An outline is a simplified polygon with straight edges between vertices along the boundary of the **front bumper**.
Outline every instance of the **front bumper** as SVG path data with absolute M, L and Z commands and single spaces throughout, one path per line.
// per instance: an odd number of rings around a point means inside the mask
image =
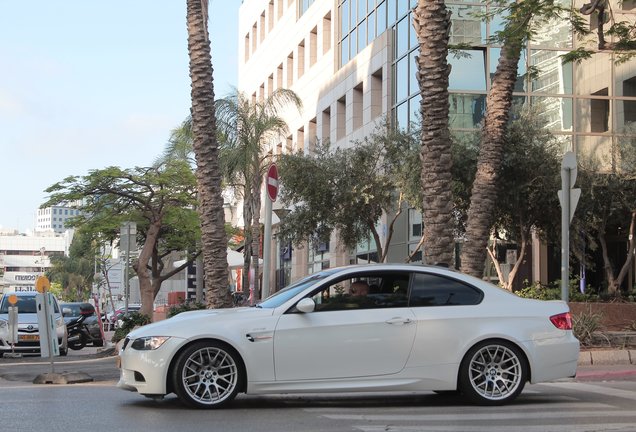
M 174 355 L 185 342 L 182 338 L 171 337 L 162 346 L 155 350 L 136 350 L 130 347 L 130 343 L 122 348 L 119 353 L 120 369 L 120 378 L 117 384 L 119 388 L 130 391 L 135 391 L 141 394 L 148 395 L 164 395 L 168 393 L 167 387 L 168 373 L 170 364 Z

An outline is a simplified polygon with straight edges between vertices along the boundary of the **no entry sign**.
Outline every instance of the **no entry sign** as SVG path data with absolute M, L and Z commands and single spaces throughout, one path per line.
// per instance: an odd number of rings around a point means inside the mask
M 274 202 L 276 201 L 279 185 L 277 168 L 275 164 L 271 164 L 269 168 L 267 173 L 266 182 L 266 186 L 268 195 L 271 201 Z

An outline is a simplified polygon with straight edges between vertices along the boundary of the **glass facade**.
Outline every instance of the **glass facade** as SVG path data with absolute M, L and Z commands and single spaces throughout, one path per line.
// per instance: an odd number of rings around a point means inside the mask
M 548 128 L 567 146 L 578 152 L 602 156 L 608 151 L 605 147 L 614 144 L 617 134 L 633 133 L 629 123 L 636 121 L 636 58 L 618 65 L 611 53 L 600 53 L 578 64 L 563 64 L 560 57 L 569 50 L 577 48 L 580 43 L 565 21 L 547 22 L 523 51 L 520 61 L 514 95 L 517 102 L 542 105 Z M 404 128 L 418 121 L 420 96 L 417 82 L 415 57 L 418 53 L 418 45 L 412 24 L 412 9 L 416 4 L 416 0 L 339 0 L 340 34 L 339 42 L 340 64 L 345 65 L 378 36 L 385 31 L 393 32 L 393 41 L 391 112 L 395 121 Z M 479 129 L 486 107 L 486 99 L 501 51 L 500 46 L 486 44 L 489 37 L 503 28 L 503 20 L 499 16 L 488 22 L 471 15 L 477 11 L 483 11 L 488 7 L 484 2 L 448 1 L 447 6 L 452 13 L 451 44 L 466 44 L 470 46 L 461 56 L 448 55 L 452 70 L 449 80 L 451 128 L 461 132 Z M 636 13 L 612 0 L 612 6 L 623 14 L 620 19 L 636 20 Z M 584 1 L 563 1 L 564 6 L 579 8 Z

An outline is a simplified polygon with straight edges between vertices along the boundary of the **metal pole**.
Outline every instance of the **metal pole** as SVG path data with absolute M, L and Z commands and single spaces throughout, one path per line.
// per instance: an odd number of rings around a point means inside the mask
M 562 167 L 562 204 L 562 230 L 561 283 L 562 300 L 566 302 L 569 300 L 569 237 L 570 215 L 570 186 L 570 173 L 571 169 L 567 167 Z
M 126 222 L 127 235 L 126 233 L 127 239 L 126 245 L 125 274 L 125 306 L 124 311 L 126 317 L 128 313 L 129 299 L 129 265 L 130 243 L 130 222 Z
M 271 248 L 272 226 L 272 201 L 269 197 L 265 197 L 265 215 L 263 241 L 263 271 L 262 294 L 262 299 L 268 298 L 269 294 L 270 283 L 271 265 Z

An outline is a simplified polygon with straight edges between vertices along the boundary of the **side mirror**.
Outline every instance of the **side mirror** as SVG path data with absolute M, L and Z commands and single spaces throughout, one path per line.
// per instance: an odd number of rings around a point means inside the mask
M 62 314 L 63 316 L 67 316 L 72 315 L 72 310 L 69 308 L 63 308 L 62 310 Z
M 301 312 L 304 313 L 310 313 L 314 311 L 315 309 L 315 302 L 310 298 L 305 298 L 301 300 L 296 304 L 296 309 Z

